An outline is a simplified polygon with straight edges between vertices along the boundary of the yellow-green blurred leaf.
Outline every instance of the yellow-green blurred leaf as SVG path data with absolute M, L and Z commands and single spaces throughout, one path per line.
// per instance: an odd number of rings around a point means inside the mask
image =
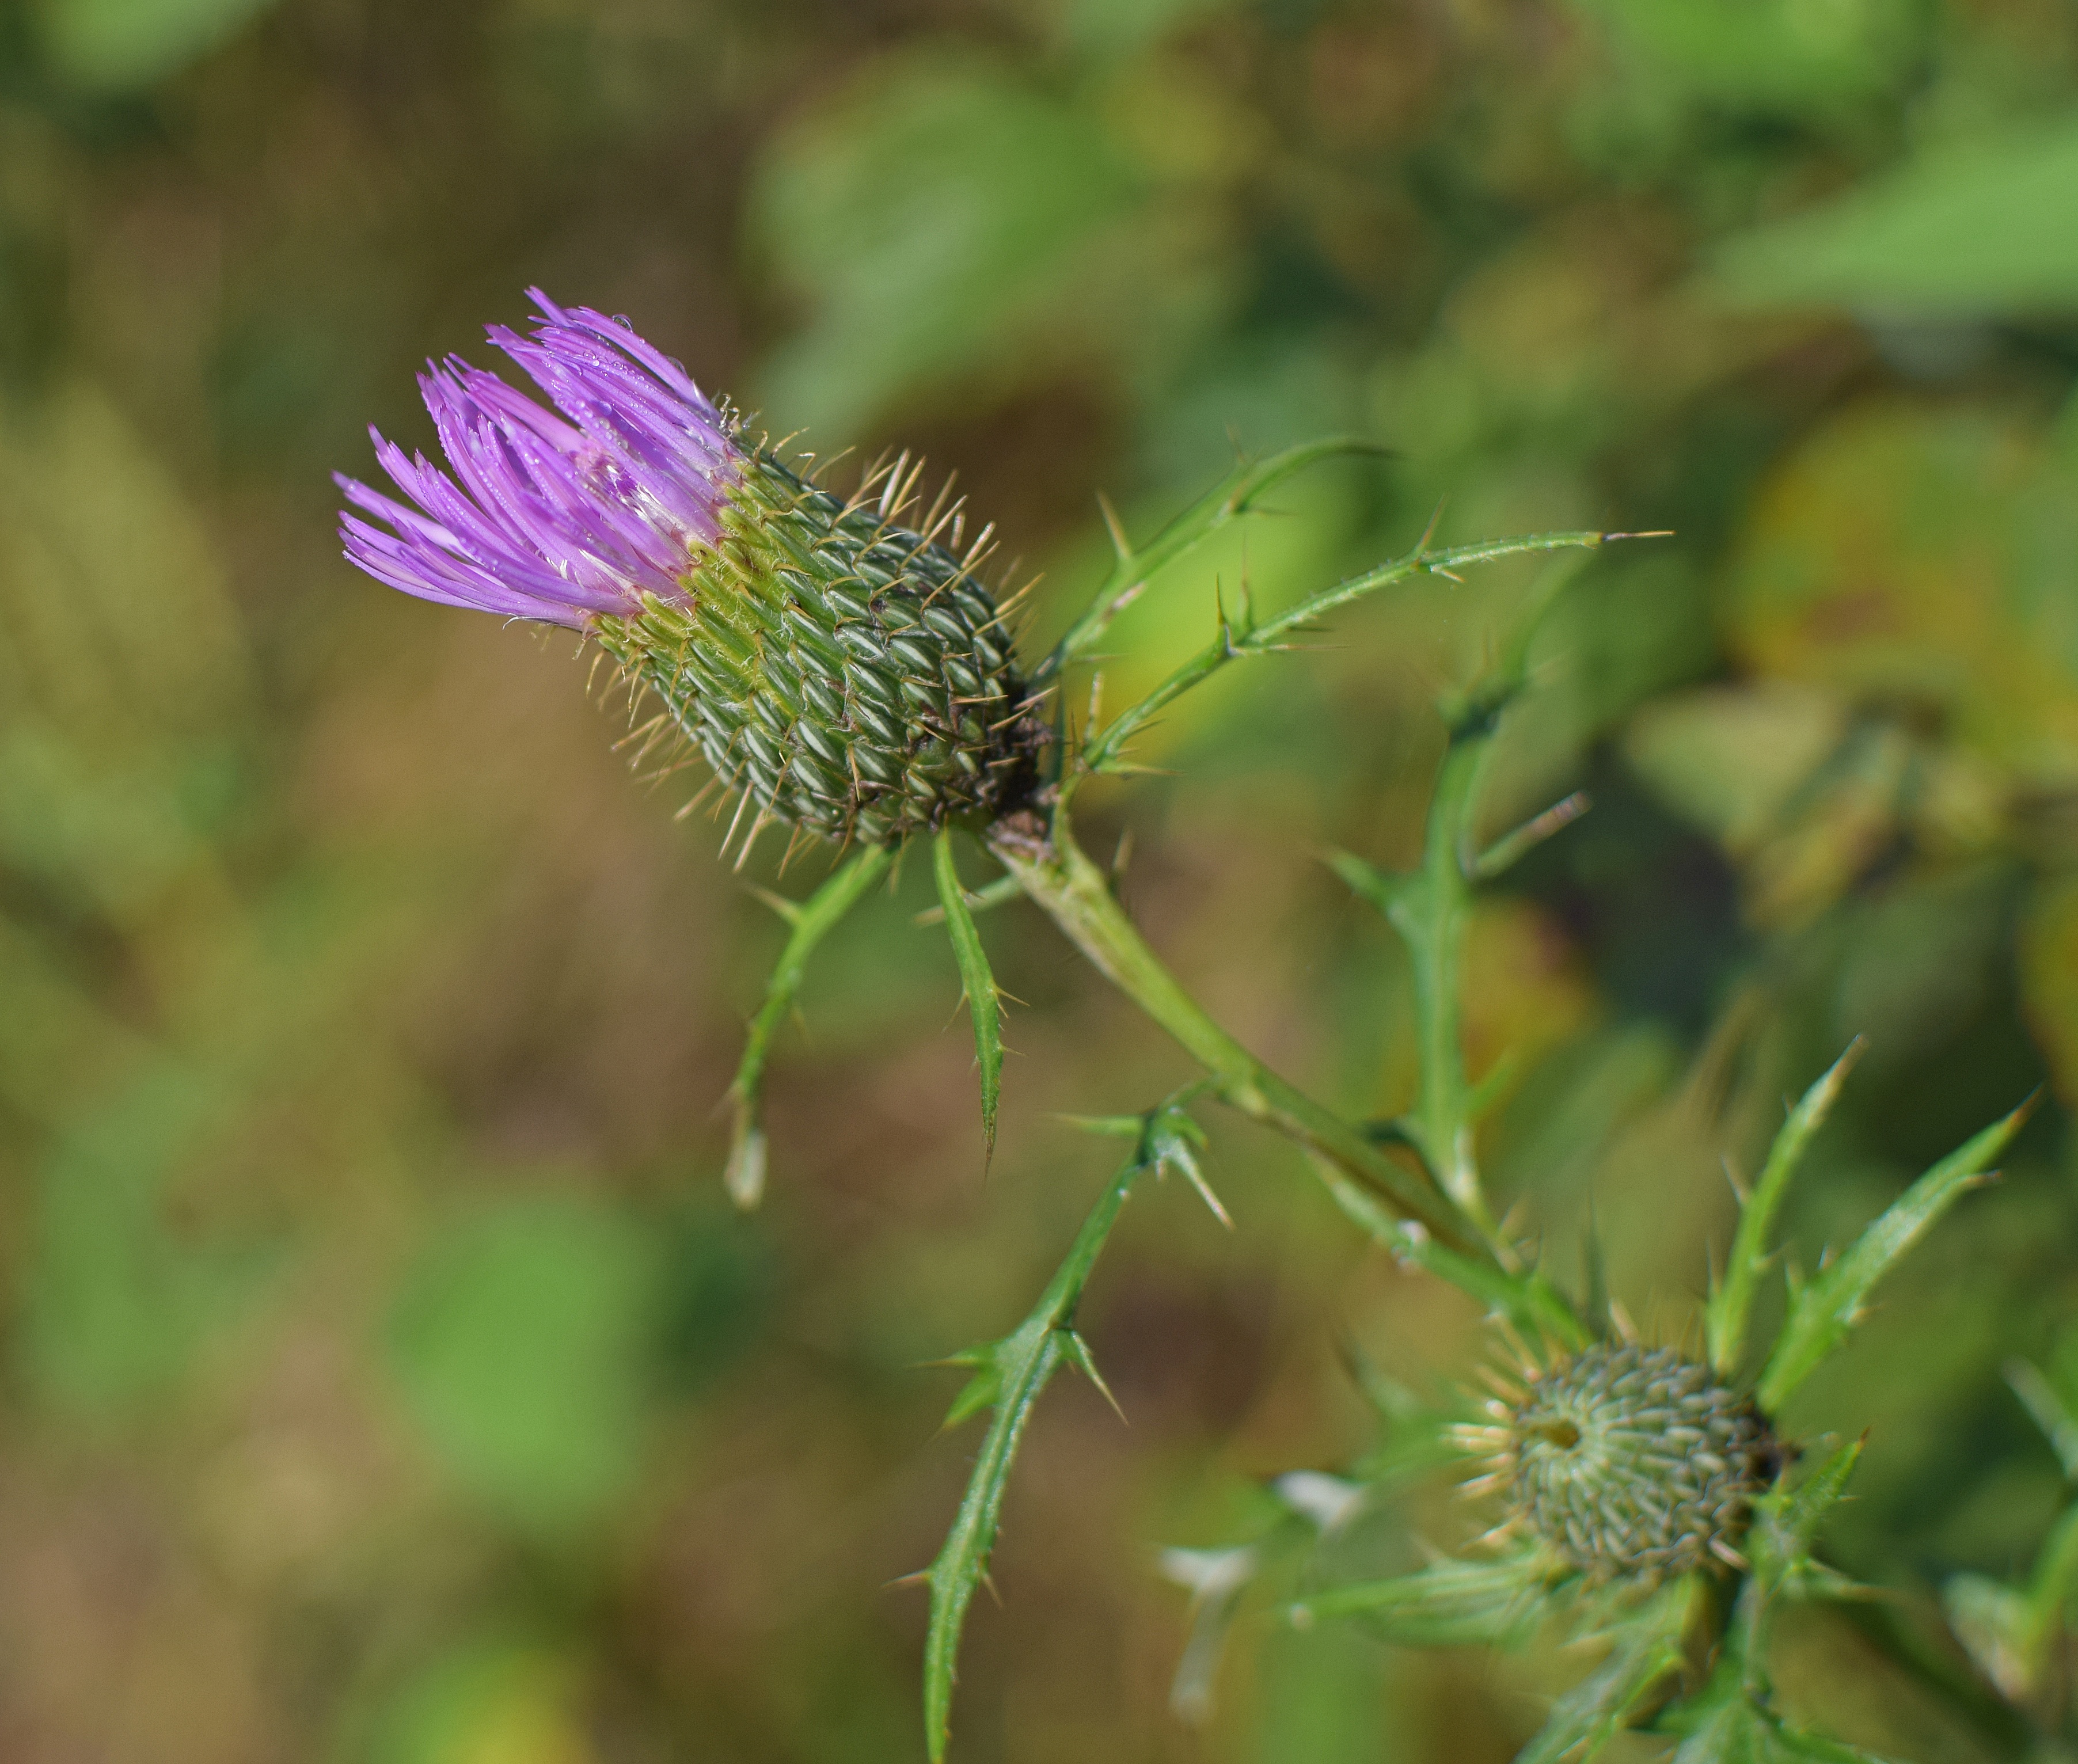
M 1780 682 L 1765 682 L 1743 687 L 1707 687 L 1658 699 L 1634 718 L 1625 740 L 1625 756 L 1636 772 L 1667 805 L 1737 856 L 1750 853 L 1841 740 L 1847 721 L 1845 707 L 1826 694 Z
M 1860 407 L 1817 431 L 1763 486 L 1724 589 L 1725 633 L 1734 652 L 1759 671 L 1876 703 L 1905 707 L 1942 720 L 1946 732 L 1967 750 L 2038 783 L 2078 781 L 2078 595 L 2072 592 L 2070 559 L 2078 554 L 2078 477 L 2029 423 L 1986 412 L 1892 403 Z
M 37 0 L 35 9 L 47 55 L 62 76 L 82 85 L 101 89 L 126 89 L 147 85 L 173 73 L 226 41 L 273 0 Z
M 2019 965 L 2022 1006 L 2036 1044 L 2046 1057 L 2056 1092 L 2068 1103 L 2078 1100 L 2078 880 L 2066 879 L 2038 890 L 2030 903 L 2021 943 Z
M 980 59 L 920 56 L 881 61 L 775 143 L 752 190 L 753 224 L 785 278 L 811 299 L 812 322 L 770 362 L 763 387 L 777 422 L 812 424 L 816 444 L 834 451 L 898 395 L 1018 351 L 1029 339 L 1013 331 L 1070 287 L 1082 247 L 1120 212 L 1128 194 L 1125 173 L 1088 119 L 1010 69 Z
M 460 1484 L 493 1512 L 528 1528 L 556 1530 L 594 1519 L 629 1486 L 637 1470 L 661 1328 L 661 1279 L 655 1245 L 632 1222 L 600 1204 L 573 1199 L 515 1201 L 462 1222 L 432 1243 L 406 1283 L 393 1323 L 390 1362 L 408 1407 L 432 1448 Z
M 2078 209 L 2078 127 L 2065 123 L 1992 141 L 1966 137 L 1813 208 L 1726 241 L 1715 256 L 1715 286 L 1729 298 L 1750 304 L 1843 304 L 1893 315 L 1951 317 L 2066 310 L 2078 307 L 2078 230 L 2068 223 Z

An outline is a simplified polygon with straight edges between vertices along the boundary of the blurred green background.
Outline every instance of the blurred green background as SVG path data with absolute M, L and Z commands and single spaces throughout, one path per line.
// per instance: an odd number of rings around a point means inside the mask
M 1064 1112 L 1137 1109 L 1186 1070 L 1026 908 L 983 922 L 1013 1012 L 1002 1149 L 986 1182 L 958 982 L 915 864 L 828 947 L 771 1086 L 774 1181 L 764 1211 L 739 1220 L 719 1199 L 716 1112 L 778 923 L 718 862 L 687 788 L 631 781 L 569 642 L 408 601 L 336 554 L 329 472 L 372 469 L 365 427 L 431 445 L 411 375 L 518 320 L 524 286 L 625 314 L 702 379 L 810 444 L 921 448 L 1042 574 L 1048 636 L 1104 545 L 1095 494 L 1141 532 L 1203 486 L 1237 449 L 1341 429 L 1396 449 L 1384 465 L 1323 469 L 1121 623 L 1111 703 L 1212 630 L 1216 585 L 1275 601 L 1404 547 L 1448 497 L 1459 538 L 1545 526 L 1674 529 L 1599 558 L 1542 639 L 1546 691 L 1513 727 L 1496 769 L 1496 828 L 1579 786 L 1596 810 L 1513 876 L 1479 919 L 1467 1003 L 1474 1070 L 1518 1058 L 1485 1149 L 1565 1268 L 1591 1203 L 1615 1281 L 1655 1333 L 1678 1340 L 1731 1196 L 1796 1089 L 1852 1036 L 1871 1049 L 1821 1145 L 1794 1233 L 1809 1261 L 1937 1155 L 2047 1084 L 2007 1181 L 1967 1203 L 1884 1291 L 1881 1314 L 1787 1419 L 1807 1433 L 1872 1428 L 1842 1558 L 1922 1602 L 1945 1574 L 2013 1574 L 2063 1498 L 2055 1458 L 2000 1378 L 2019 1353 L 2078 1386 L 2078 1198 L 2063 1109 L 2078 1099 L 2078 23 L 2064 0 L 0 0 L 0 1753 L 10 1764 L 869 1764 L 919 1755 L 922 1594 L 883 1584 L 929 1558 L 972 1436 L 934 1433 L 953 1376 L 916 1368 L 1021 1316 L 1111 1163 Z M 1366 1252 L 1282 1145 L 1222 1119 L 1211 1171 L 1239 1228 L 1224 1233 L 1178 1184 L 1129 1212 L 1085 1315 L 1129 1427 L 1083 1387 L 1049 1396 L 963 1659 L 957 1754 L 1058 1760 L 1479 1763 L 1508 1757 L 1576 1667 L 1400 1653 L 1243 1624 L 1199 1725 L 1170 1712 L 1187 1603 L 1158 1549 L 1245 1538 L 1265 1477 L 1363 1452 L 1374 1425 L 1350 1349 L 1398 1374 L 1462 1372 L 1476 1320 Z M 1522 578 L 1412 586 L 1344 620 L 1321 652 L 1237 670 L 1163 725 L 1145 757 L 1175 769 L 1091 799 L 1092 846 L 1136 839 L 1125 891 L 1158 945 L 1254 1049 L 1350 1111 L 1385 1113 L 1412 1084 L 1406 981 L 1387 936 L 1317 861 L 1342 845 L 1384 864 L 1411 858 L 1439 745 L 1429 699 L 1478 663 Z M 1969 1758 L 1976 1743 L 1890 1677 L 1847 1630 L 1794 1632 L 1784 1689 L 1838 1729 L 1908 1758 Z M 1439 1501 L 1417 1516 L 1446 1541 L 1467 1516 Z

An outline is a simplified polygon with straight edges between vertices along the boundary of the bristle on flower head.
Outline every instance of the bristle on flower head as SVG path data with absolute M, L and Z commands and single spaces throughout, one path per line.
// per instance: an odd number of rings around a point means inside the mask
M 925 515 L 920 533 L 899 523 L 915 499 L 917 469 L 904 457 L 845 502 L 801 477 L 768 444 L 749 441 L 681 369 L 626 325 L 588 308 L 558 308 L 538 291 L 532 336 L 491 326 L 488 335 L 553 400 L 554 411 L 458 357 L 430 365 L 419 382 L 453 475 L 375 435 L 378 461 L 415 507 L 341 476 L 348 501 L 390 530 L 349 512 L 341 517 L 347 557 L 378 580 L 422 598 L 586 631 L 614 657 L 631 683 L 662 700 L 665 723 L 703 754 L 721 784 L 757 809 L 753 830 L 774 820 L 838 840 L 890 843 L 951 821 L 985 822 L 1019 805 L 1033 786 L 1045 728 L 1032 715 L 999 607 L 974 574 L 987 538 L 957 557 L 940 536 L 959 532 L 958 504 Z

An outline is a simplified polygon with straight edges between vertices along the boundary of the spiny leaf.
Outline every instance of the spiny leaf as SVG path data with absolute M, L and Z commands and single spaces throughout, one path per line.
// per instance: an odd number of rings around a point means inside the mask
M 1770 1258 L 1768 1241 L 1773 1222 L 1792 1176 L 1809 1142 L 1831 1109 L 1865 1045 L 1858 1036 L 1832 1067 L 1810 1086 L 1789 1114 L 1771 1146 L 1759 1181 L 1744 1203 L 1722 1286 L 1712 1294 L 1705 1311 L 1705 1328 L 1710 1363 L 1721 1375 L 1730 1375 L 1741 1358 L 1759 1278 Z
M 1116 554 L 1115 563 L 1083 612 L 1032 674 L 1033 684 L 1042 686 L 1095 646 L 1113 621 L 1157 572 L 1200 546 L 1229 523 L 1251 512 L 1258 499 L 1275 486 L 1328 457 L 1386 452 L 1378 444 L 1360 437 L 1339 436 L 1300 444 L 1260 461 L 1242 462 L 1223 481 L 1171 521 L 1143 547 L 1133 548 L 1109 504 L 1099 498 Z
M 758 1116 L 762 1074 L 773 1036 L 792 1007 L 815 948 L 887 871 L 892 853 L 885 846 L 864 845 L 828 878 L 807 901 L 799 904 L 762 895 L 786 917 L 793 928 L 767 985 L 765 999 L 750 1026 L 742 1057 L 728 1093 L 733 1115 L 732 1145 L 724 1178 L 727 1190 L 739 1207 L 753 1208 L 762 1198 L 766 1170 L 766 1142 Z
M 939 1554 L 924 1575 L 932 1596 L 924 1667 L 924 1711 L 929 1750 L 933 1763 L 943 1758 L 949 1737 L 950 1707 L 958 1642 L 974 1591 L 987 1571 L 1011 1466 L 1033 1406 L 1062 1357 L 1058 1332 L 1048 1327 L 1033 1333 L 1024 1328 L 1003 1343 L 1004 1374 L 991 1421 L 955 1520 Z
M 1692 1603 L 1699 1595 L 1692 1583 L 1683 1580 L 1663 1589 L 1637 1615 L 1614 1632 L 1612 1653 L 1600 1669 L 1556 1702 L 1544 1728 L 1518 1755 L 1517 1764 L 1586 1764 L 1642 1712 L 1657 1687 L 1682 1662 L 1682 1635 Z
M 1291 634 L 1314 625 L 1326 615 L 1421 571 L 1450 576 L 1456 567 L 1513 556 L 1599 548 L 1607 538 L 1642 536 L 1606 536 L 1596 532 L 1578 531 L 1535 535 L 1435 551 L 1429 549 L 1426 537 L 1414 550 L 1379 567 L 1316 592 L 1241 636 L 1222 624 L 1214 639 L 1142 699 L 1090 737 L 1079 761 L 1083 774 L 1096 774 L 1109 768 L 1132 736 L 1166 707 L 1237 659 L 1279 653 Z M 1488 682 L 1478 700 L 1484 717 L 1521 684 L 1521 669 L 1517 666 L 1508 680 Z M 1064 791 L 1072 787 L 1073 777 L 1063 779 Z
M 1734 1683 L 1720 1694 L 1715 1680 L 1711 1689 L 1681 1712 L 1682 1719 L 1668 1724 L 1686 1736 L 1669 1764 L 1886 1764 L 1880 1757 L 1819 1733 L 1791 1729 Z
M 1781 1501 L 1778 1525 L 1783 1541 L 1793 1551 L 1807 1553 L 1833 1508 L 1844 1497 L 1846 1488 L 1864 1448 L 1865 1440 L 1859 1437 L 1838 1448 L 1796 1485 Z
M 1053 1374 L 1064 1362 L 1081 1370 L 1110 1398 L 1074 1324 L 1081 1295 L 1134 1180 L 1157 1166 L 1163 1146 L 1187 1141 L 1196 1132 L 1175 1098 L 1143 1116 L 1133 1155 L 1110 1180 L 1083 1224 L 1070 1251 L 1030 1313 L 1012 1333 L 953 1357 L 979 1369 L 953 1405 L 949 1425 L 987 1407 L 994 1411 L 957 1515 L 940 1551 L 924 1575 L 931 1595 L 923 1684 L 928 1747 L 933 1764 L 942 1759 L 946 1748 L 958 1644 L 974 1592 L 986 1574 L 1009 1473 L 1031 1412 Z
M 2049 1441 L 2058 1457 L 2067 1480 L 2078 1481 L 2078 1417 L 2074 1417 L 2063 1397 L 2038 1368 L 2028 1362 L 2017 1359 L 2008 1363 L 2005 1372 L 2009 1383 Z
M 1801 1600 L 1842 1600 L 1872 1597 L 1872 1591 L 1812 1557 L 1812 1549 L 1826 1520 L 1842 1497 L 1865 1443 L 1859 1438 L 1834 1449 L 1792 1487 L 1780 1488 L 1756 1502 L 1755 1524 L 1746 1547 L 1755 1564 L 1755 1595 L 1765 1603 L 1780 1591 L 1787 1598 Z M 1757 1628 L 1766 1628 L 1767 1613 L 1756 1618 Z
M 939 896 L 969 1008 L 980 1074 L 986 1164 L 992 1161 L 1003 1055 L 998 992 L 955 866 L 952 831 L 943 828 L 933 834 L 933 863 Z
M 2030 1595 L 2036 1608 L 2038 1620 L 2045 1626 L 2060 1620 L 2078 1590 L 2078 1507 L 2068 1508 L 2053 1528 L 2041 1552 L 2030 1589 Z
M 2032 1098 L 2009 1116 L 1982 1131 L 1925 1174 L 1858 1238 L 1844 1255 L 1811 1279 L 1799 1293 L 1756 1389 L 1762 1408 L 1773 1415 L 1812 1371 L 1842 1345 L 1863 1314 L 1867 1295 L 1884 1272 L 1965 1192 L 1987 1179 L 1984 1173 L 2022 1124 L 2034 1105 Z
M 1542 1334 L 1572 1350 L 1586 1347 L 1594 1337 L 1565 1296 L 1539 1269 L 1514 1270 L 1459 1253 L 1437 1242 L 1417 1221 L 1404 1220 L 1389 1212 L 1375 1195 L 1333 1166 L 1316 1157 L 1311 1161 L 1316 1173 L 1343 1211 L 1404 1265 L 1421 1269 L 1448 1282 L 1533 1335 Z
M 1414 1645 L 1518 1645 L 1529 1637 L 1546 1612 L 1546 1595 L 1551 1572 L 1547 1565 L 1526 1555 L 1515 1554 L 1488 1560 L 1443 1558 L 1412 1573 L 1317 1591 L 1287 1608 L 1287 1618 L 1296 1627 L 1306 1628 L 1321 1620 L 1358 1618 L 1389 1640 Z
M 1022 890 L 1015 876 L 1003 876 L 964 895 L 970 912 L 978 915 L 1021 896 Z M 945 916 L 942 906 L 923 910 L 914 915 L 913 922 L 920 927 L 941 922 Z

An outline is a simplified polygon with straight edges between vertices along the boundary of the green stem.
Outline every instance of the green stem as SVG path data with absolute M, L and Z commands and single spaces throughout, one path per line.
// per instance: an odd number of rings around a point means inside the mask
M 1607 536 L 1596 532 L 1579 531 L 1542 534 L 1432 552 L 1425 537 L 1412 553 L 1305 598 L 1283 612 L 1258 624 L 1245 604 L 1233 621 L 1222 611 L 1220 631 L 1211 644 L 1176 669 L 1150 694 L 1091 737 L 1062 783 L 1070 790 L 1083 777 L 1123 769 L 1122 756 L 1126 743 L 1160 711 L 1237 659 L 1275 653 L 1287 646 L 1286 640 L 1335 611 L 1421 571 L 1450 575 L 1456 569 L 1508 557 L 1599 548 Z M 1531 623 L 1553 590 L 1548 587 L 1529 611 Z
M 1051 843 L 1037 850 L 997 833 L 991 848 L 1023 887 L 1089 960 L 1192 1055 L 1212 1077 L 1221 1099 L 1364 1183 L 1453 1250 L 1485 1263 L 1495 1259 L 1483 1233 L 1430 1179 L 1399 1164 L 1353 1127 L 1271 1072 L 1212 1020 L 1172 975 L 1133 926 L 1101 871 L 1074 843 L 1063 817 L 1058 817 Z
M 1166 526 L 1150 543 L 1137 548 L 1129 544 L 1106 503 L 1104 507 L 1117 554 L 1112 568 L 1085 610 L 1033 673 L 1032 685 L 1045 686 L 1100 641 L 1116 617 L 1136 598 L 1153 576 L 1202 544 L 1229 523 L 1254 511 L 1258 499 L 1283 481 L 1325 459 L 1339 455 L 1378 454 L 1387 450 L 1366 438 L 1343 436 L 1301 444 L 1264 460 L 1237 466 L 1227 478 Z
M 803 903 L 778 903 L 793 928 L 767 986 L 765 999 L 750 1026 L 739 1067 L 728 1093 L 734 1112 L 732 1145 L 725 1178 L 728 1192 L 741 1207 L 755 1207 L 762 1195 L 766 1166 L 766 1140 L 758 1117 L 759 1091 L 771 1040 L 792 1007 L 815 948 L 887 872 L 893 855 L 885 845 L 863 845 Z
M 1410 953 L 1420 1042 L 1420 1090 L 1412 1135 L 1445 1193 L 1486 1232 L 1492 1230 L 1480 1189 L 1462 1040 L 1459 997 L 1463 942 L 1471 903 L 1467 864 L 1473 798 L 1486 744 L 1484 736 L 1452 736 L 1432 798 L 1421 886 L 1399 894 L 1390 914 Z
M 1119 1123 L 1137 1136 L 1136 1152 L 1106 1186 L 1061 1265 L 1032 1311 L 1012 1333 L 955 1357 L 949 1363 L 974 1367 L 974 1374 L 946 1418 L 949 1427 L 987 1407 L 992 1416 L 959 1508 L 939 1553 L 922 1576 L 931 1589 L 931 1608 L 925 1645 L 924 1699 L 929 1758 L 937 1764 L 945 1752 L 958 1653 L 967 1611 L 994 1547 L 1008 1479 L 1032 1412 L 1053 1375 L 1064 1365 L 1079 1370 L 1110 1399 L 1086 1344 L 1074 1328 L 1077 1308 L 1095 1266 L 1134 1182 L 1145 1172 L 1172 1163 L 1190 1169 L 1190 1146 L 1199 1133 L 1177 1096 L 1145 1116 Z

